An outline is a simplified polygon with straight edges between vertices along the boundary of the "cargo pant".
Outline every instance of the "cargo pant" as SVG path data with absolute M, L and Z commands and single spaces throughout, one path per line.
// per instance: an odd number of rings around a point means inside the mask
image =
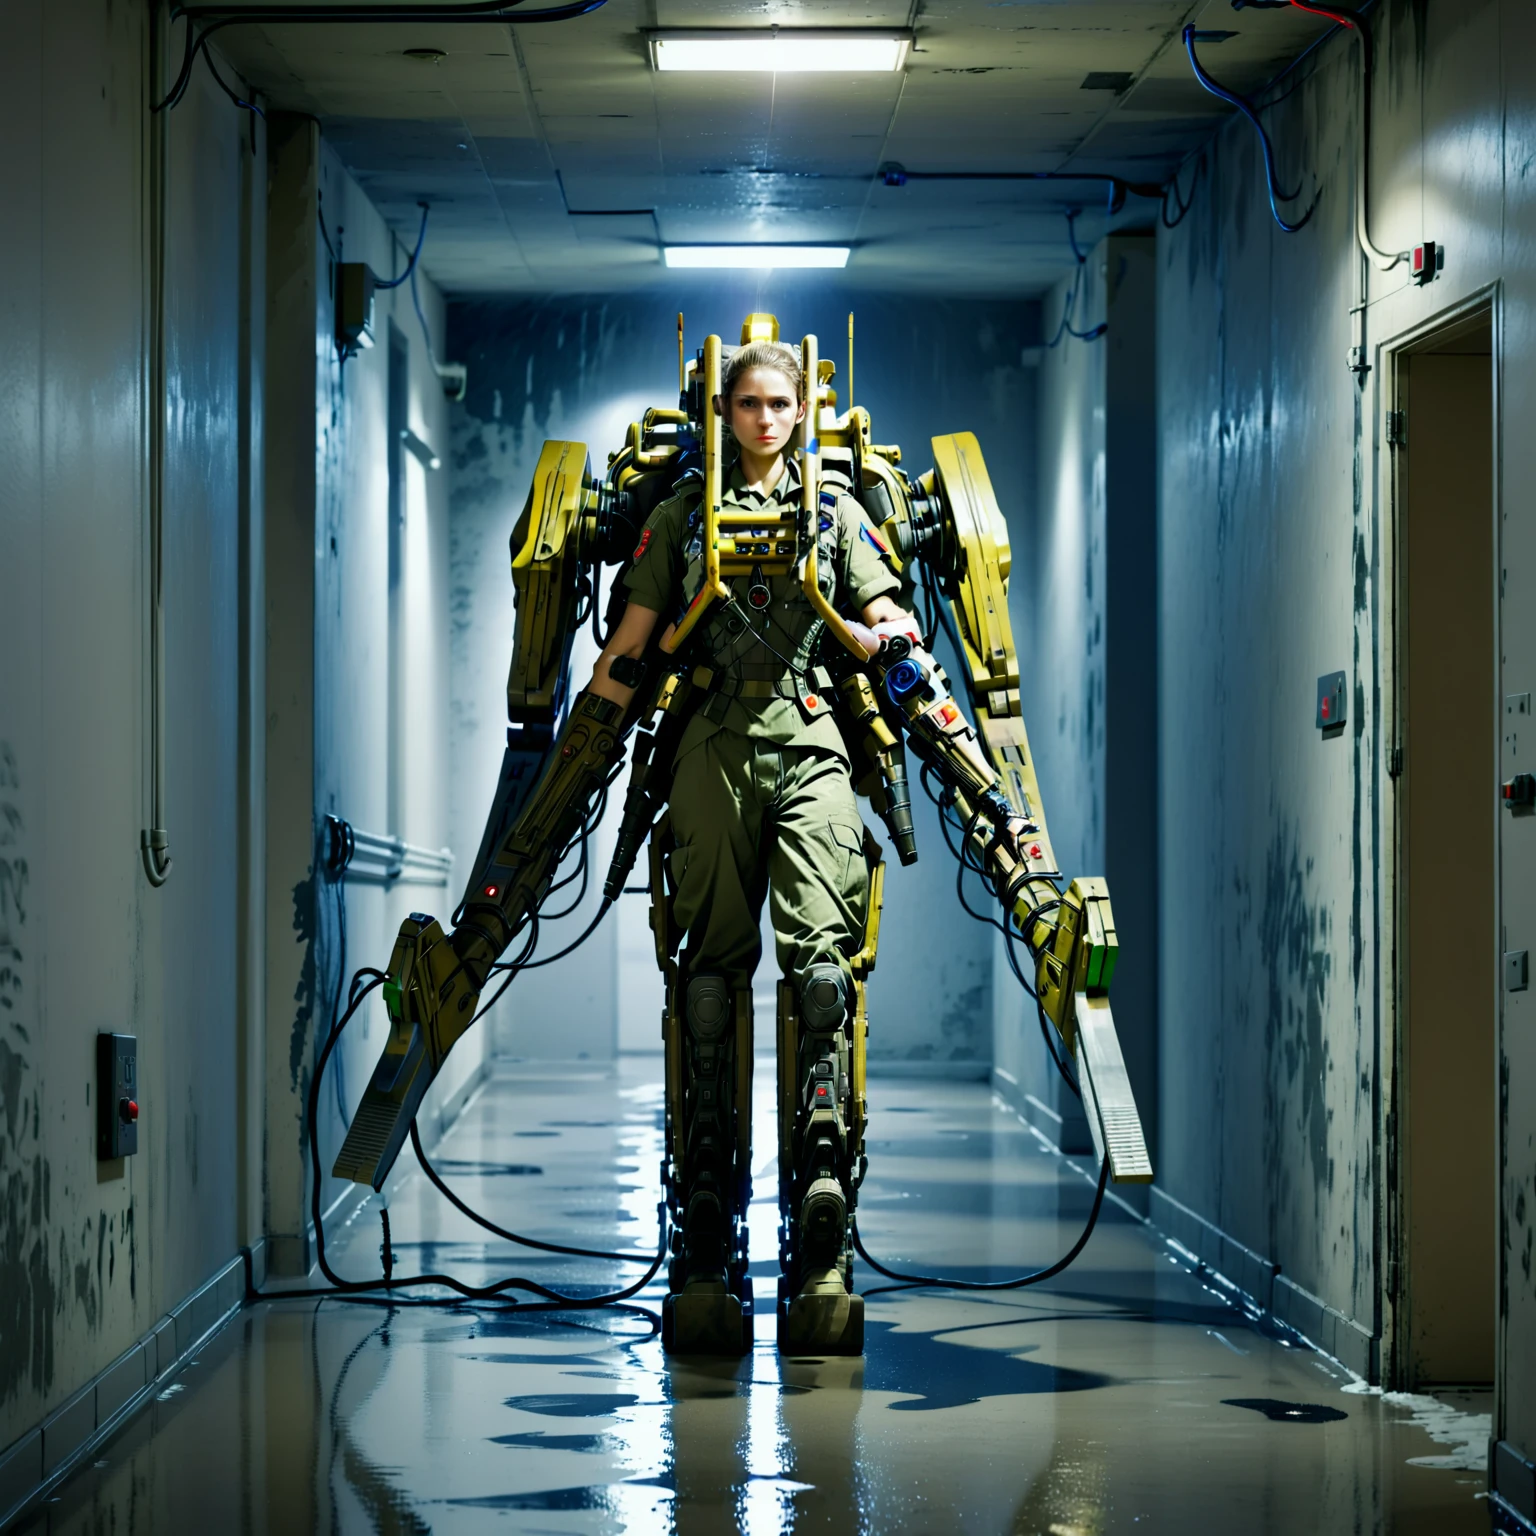
M 767 894 L 781 974 L 794 979 L 819 961 L 846 965 L 862 946 L 869 874 L 863 850 L 863 830 L 847 764 L 834 753 L 815 747 L 778 744 L 723 728 L 691 746 L 676 761 L 670 802 L 674 848 L 670 855 L 677 923 L 687 931 L 686 959 L 691 973 L 721 972 L 733 986 L 748 986 L 761 954 L 759 915 Z

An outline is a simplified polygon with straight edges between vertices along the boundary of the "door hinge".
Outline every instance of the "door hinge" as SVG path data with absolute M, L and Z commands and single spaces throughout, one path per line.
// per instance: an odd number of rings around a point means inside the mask
M 1393 447 L 1404 446 L 1406 442 L 1406 427 L 1405 412 L 1401 410 L 1392 410 L 1385 413 L 1386 444 Z
M 1403 771 L 1403 749 L 1400 745 L 1389 749 L 1387 756 L 1387 769 L 1389 776 L 1393 779 L 1400 777 Z

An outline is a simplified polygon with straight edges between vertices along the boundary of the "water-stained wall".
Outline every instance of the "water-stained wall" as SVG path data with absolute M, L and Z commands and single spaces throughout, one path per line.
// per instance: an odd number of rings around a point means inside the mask
M 0 250 L 0 1463 L 0 1506 L 73 1449 L 94 1426 L 92 1397 L 70 1398 L 239 1252 L 271 1235 L 304 1245 L 300 1113 L 318 1028 L 329 1018 L 341 955 L 337 891 L 314 874 L 318 824 L 325 811 L 430 848 L 446 845 L 446 485 L 413 458 L 398 571 L 414 716 L 404 729 L 385 706 L 390 598 L 384 346 L 341 368 L 334 350 L 330 266 L 315 199 L 268 240 L 275 126 L 236 109 L 201 66 L 166 124 L 163 815 L 173 867 L 157 890 L 140 865 L 140 831 L 151 824 L 151 424 L 154 419 L 145 8 L 74 1 L 6 11 L 0 25 L 0 189 L 8 225 Z M 99 1030 L 138 1038 L 139 1152 L 115 1163 L 96 1160 L 95 1046 Z M 309 123 L 312 195 L 323 191 L 336 253 L 398 272 L 404 257 L 364 195 L 315 144 Z M 446 445 L 446 406 L 407 287 L 379 300 L 375 323 L 407 333 L 406 423 L 426 445 Z M 416 889 L 351 891 L 348 964 L 380 963 Z M 307 389 L 273 399 L 269 375 L 274 310 L 282 340 L 309 360 Z M 355 1099 L 382 1037 L 378 1018 L 345 1051 L 343 1104 Z M 296 848 L 297 873 L 268 892 L 269 844 Z M 297 459 L 268 455 L 269 420 L 291 448 L 294 411 L 306 446 Z M 476 1072 L 474 1044 L 450 1065 L 439 1099 Z M 74 1404 L 40 1451 L 33 1428 L 67 1398 Z M 421 306 L 441 345 L 442 297 L 424 280 Z M 322 1149 L 332 1152 L 341 1131 L 328 1098 Z M 388 773 L 403 783 L 400 814 L 389 807 Z
M 441 296 L 423 272 L 415 284 L 420 314 L 408 283 L 375 295 L 371 344 L 343 361 L 337 345 L 333 285 L 337 263 L 365 262 L 381 279 L 406 271 L 406 252 L 306 119 L 274 114 L 266 444 L 269 497 L 265 573 L 268 627 L 266 782 L 267 794 L 266 1233 L 274 1269 L 301 1273 L 312 1260 L 306 1103 L 319 1046 L 345 1004 L 347 979 L 359 965 L 385 966 L 400 922 L 414 909 L 446 917 L 458 899 L 452 885 L 380 884 L 351 875 L 339 880 L 326 867 L 328 814 L 363 832 L 437 851 L 447 846 L 447 489 L 444 469 L 448 403 L 432 362 L 445 334 Z M 376 997 L 357 1016 L 334 1055 L 318 1103 L 324 1204 L 349 1191 L 327 1173 L 388 1029 Z M 435 1084 L 428 1115 L 475 1075 L 483 1056 L 480 1040 L 461 1045 Z
M 140 830 L 149 824 L 148 560 L 146 386 L 145 8 L 76 0 L 56 5 L 6 7 L 0 24 L 0 414 L 0 1448 L 7 1444 L 126 1347 L 252 1236 L 252 1205 L 242 1203 L 239 1086 L 243 898 L 239 855 L 246 810 L 238 767 L 245 632 L 241 545 L 248 533 L 249 445 L 242 432 L 252 352 L 241 319 L 254 280 L 246 256 L 264 172 L 242 115 L 203 77 L 169 124 L 164 605 L 166 628 L 165 819 L 174 869 L 162 890 L 150 889 L 140 862 Z M 103 1164 L 96 1157 L 95 1041 L 98 1030 L 136 1035 L 140 1075 L 139 1154 Z
M 572 437 L 590 444 L 597 472 L 646 404 L 670 404 L 676 396 L 675 313 L 685 310 L 690 348 L 712 328 L 733 342 L 743 314 L 758 308 L 777 312 L 787 338 L 814 331 L 840 371 L 836 384 L 845 399 L 847 313 L 857 312 L 855 399 L 872 410 L 877 441 L 901 443 L 910 473 L 928 468 L 930 436 L 968 429 L 978 435 L 1005 512 L 1019 518 L 1033 490 L 1033 390 L 1020 354 L 1038 327 L 1033 305 L 931 302 L 870 295 L 840 297 L 814 282 L 782 277 L 694 285 L 657 299 L 599 298 L 520 305 L 494 300 L 453 305 L 453 354 L 469 364 L 469 394 L 455 415 L 453 513 L 454 847 L 474 851 L 494 785 L 505 729 L 505 675 L 514 620 L 507 545 L 541 444 L 548 437 Z M 871 1059 L 983 1074 L 990 1066 L 992 962 L 988 938 L 954 905 L 954 870 L 929 805 L 917 795 L 920 864 L 906 870 L 890 859 L 880 958 L 871 993 Z M 602 1056 L 615 1050 L 614 1014 L 635 996 L 645 999 L 635 1028 L 648 1040 L 658 1034 L 659 998 L 642 897 L 630 897 L 573 961 L 521 977 L 507 1005 L 503 1048 L 518 1055 Z M 546 941 L 551 950 L 596 909 L 590 902 Z M 589 641 L 578 644 L 577 668 L 584 680 L 592 655 Z
M 1536 198 L 1529 172 L 1536 149 L 1536 20 L 1517 0 L 1391 0 L 1378 8 L 1371 236 L 1391 252 L 1433 239 L 1444 249 L 1444 271 L 1427 287 L 1363 267 L 1352 229 L 1361 96 L 1358 47 L 1339 34 L 1309 60 L 1265 119 L 1277 139 L 1280 180 L 1303 188 L 1292 214 L 1316 204 L 1303 232 L 1284 236 L 1269 217 L 1258 139 L 1237 119 L 1183 173 L 1192 211 L 1159 242 L 1163 1139 L 1159 1184 L 1370 1335 L 1382 1337 L 1381 1201 L 1392 1159 L 1392 840 L 1389 477 L 1381 427 L 1387 357 L 1378 349 L 1484 291 L 1496 308 L 1501 409 L 1502 692 L 1526 690 L 1536 658 L 1536 539 L 1525 494 L 1536 446 L 1525 427 L 1536 382 Z M 1536 1208 L 1536 1056 L 1529 993 L 1504 993 L 1497 1089 L 1502 1125 L 1501 1393 L 1494 1432 L 1531 1454 L 1536 1448 L 1536 1280 L 1530 1255 Z M 1505 947 L 1524 947 L 1536 922 L 1536 856 L 1527 828 L 1506 818 L 1502 831 Z M 1349 674 L 1349 728 L 1335 739 L 1313 729 L 1316 678 L 1338 668 Z M 1497 938 L 1469 934 L 1468 963 L 1497 965 Z M 1363 344 L 1369 373 L 1350 371 L 1350 347 Z
M 1009 604 L 1021 658 L 1021 702 L 1055 855 L 1065 879 L 1107 877 L 1120 944 L 1114 991 L 1116 1025 L 1154 1160 L 1157 1134 L 1156 686 L 1155 257 L 1149 236 L 1115 234 L 1100 241 L 1044 302 L 1044 345 L 1038 350 L 1038 491 L 1015 536 Z M 1012 975 L 998 939 L 996 943 L 995 1064 L 1003 1091 L 1073 1150 L 1088 1146 L 1086 1121 L 1040 1040 L 1037 1010 Z

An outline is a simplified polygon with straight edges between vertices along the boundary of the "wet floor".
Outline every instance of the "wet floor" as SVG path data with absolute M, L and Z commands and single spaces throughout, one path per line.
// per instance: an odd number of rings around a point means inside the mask
M 668 1361 L 657 1337 L 658 1286 L 627 1311 L 555 1315 L 284 1300 L 252 1305 L 24 1529 L 37 1532 L 682 1532 L 998 1533 L 1002 1536 L 1094 1536 L 1108 1532 L 1485 1533 L 1486 1401 L 1373 1395 L 1329 1360 L 1258 1329 L 1112 1203 L 1081 1259 L 1049 1285 L 1014 1293 L 897 1292 L 870 1297 L 864 1358 L 782 1360 L 774 1349 L 771 1064 L 758 1071 L 754 1272 L 761 1305 L 754 1355 L 738 1362 Z M 860 1230 L 875 1257 L 973 1279 L 997 1278 L 1050 1260 L 1072 1243 L 1090 1207 L 1093 1187 L 979 1085 L 872 1079 L 872 1146 Z M 637 1251 L 655 1244 L 661 1098 L 656 1061 L 636 1058 L 617 1071 L 495 1077 L 438 1149 L 439 1169 L 455 1188 L 499 1223 L 564 1242 Z M 475 1283 L 514 1274 L 588 1293 L 611 1281 L 612 1267 L 488 1243 L 413 1171 L 389 1201 L 397 1266 L 449 1271 Z M 332 1241 L 334 1263 L 350 1277 L 378 1272 L 379 1202 L 371 1201 Z M 860 1265 L 861 1289 L 880 1283 Z

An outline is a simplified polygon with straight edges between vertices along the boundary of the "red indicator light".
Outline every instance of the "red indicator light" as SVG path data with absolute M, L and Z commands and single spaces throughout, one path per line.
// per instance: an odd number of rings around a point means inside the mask
M 485 889 L 485 893 L 488 897 L 495 898 L 498 894 L 499 888 L 495 885 L 488 885 Z
M 946 702 L 938 711 L 939 722 L 945 725 L 952 724 L 958 717 L 958 708 L 951 702 Z
M 1028 851 L 1028 856 L 1032 859 L 1040 859 L 1042 856 L 1042 849 L 1040 844 L 1036 843 L 1031 845 Z
M 814 695 L 807 695 L 805 699 L 805 704 L 807 708 L 813 710 L 818 707 L 818 698 Z
M 125 1123 L 131 1124 L 136 1122 L 139 1114 L 139 1107 L 133 1099 L 125 1099 L 119 1102 L 120 1116 Z
M 1321 704 L 1321 715 L 1324 720 L 1330 719 L 1331 709 L 1331 700 L 1325 697 Z

